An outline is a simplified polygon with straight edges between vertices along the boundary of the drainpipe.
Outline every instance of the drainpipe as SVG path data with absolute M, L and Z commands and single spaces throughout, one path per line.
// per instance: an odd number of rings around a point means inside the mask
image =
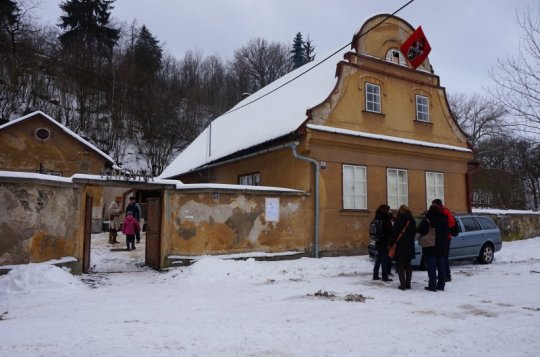
M 468 213 L 472 213 L 472 175 L 473 175 L 479 170 L 480 166 L 479 162 L 472 160 L 468 162 L 468 169 L 465 176 L 466 192 L 466 197 L 467 209 Z
M 319 258 L 319 186 L 320 166 L 319 162 L 312 158 L 299 155 L 296 150 L 298 144 L 297 142 L 290 145 L 294 157 L 301 160 L 307 161 L 314 165 L 315 171 L 315 186 L 314 190 L 315 210 L 315 225 L 314 229 L 315 231 L 314 235 L 315 235 L 314 239 L 315 251 L 315 258 Z

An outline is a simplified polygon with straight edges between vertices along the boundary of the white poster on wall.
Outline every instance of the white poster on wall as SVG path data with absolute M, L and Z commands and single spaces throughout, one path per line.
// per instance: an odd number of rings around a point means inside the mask
M 271 198 L 267 197 L 266 199 L 265 208 L 265 213 L 266 221 L 272 221 L 276 222 L 279 221 L 279 198 Z

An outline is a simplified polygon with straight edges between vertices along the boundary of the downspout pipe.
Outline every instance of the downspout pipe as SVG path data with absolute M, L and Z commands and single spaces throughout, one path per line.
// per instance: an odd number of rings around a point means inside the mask
M 290 144 L 293 155 L 296 159 L 307 161 L 313 165 L 315 169 L 315 177 L 314 179 L 315 183 L 314 194 L 315 206 L 315 210 L 314 237 L 314 254 L 315 258 L 319 258 L 319 185 L 320 167 L 320 163 L 316 160 L 309 157 L 303 156 L 298 154 L 297 149 L 298 142 Z

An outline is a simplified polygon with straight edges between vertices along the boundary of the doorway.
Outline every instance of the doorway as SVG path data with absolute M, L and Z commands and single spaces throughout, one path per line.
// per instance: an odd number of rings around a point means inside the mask
M 92 197 L 88 195 L 86 200 L 85 213 L 85 233 L 83 255 L 83 273 L 112 273 L 145 271 L 149 269 L 159 270 L 161 266 L 161 254 L 160 250 L 161 244 L 161 214 L 162 194 L 161 190 L 150 190 L 140 187 L 136 189 L 131 188 L 113 187 L 108 188 L 104 186 L 102 191 L 103 209 L 103 223 L 101 231 L 96 231 L 96 224 L 92 224 L 92 214 L 96 215 L 99 207 L 92 207 Z M 135 243 L 136 249 L 127 250 L 126 237 L 120 230 L 117 234 L 117 243 L 111 243 L 109 239 L 109 219 L 108 208 L 116 196 L 124 197 L 135 196 L 135 192 L 137 197 L 141 197 L 140 205 L 145 207 L 142 213 L 141 227 L 144 221 L 145 229 L 140 231 L 140 241 Z M 120 205 L 120 223 L 124 220 L 127 204 L 123 198 Z

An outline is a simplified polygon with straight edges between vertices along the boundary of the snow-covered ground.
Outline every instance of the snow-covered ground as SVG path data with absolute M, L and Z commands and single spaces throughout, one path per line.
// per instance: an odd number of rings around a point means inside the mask
M 110 245 L 108 242 L 108 233 L 92 234 L 91 247 L 90 269 L 92 273 L 111 273 L 148 271 L 149 270 L 145 265 L 145 233 L 141 233 L 141 239 L 140 243 L 135 243 L 137 249 L 126 251 L 127 246 L 124 234 L 118 234 L 118 238 L 119 244 Z
M 144 246 L 140 244 L 135 252 L 111 252 L 104 236 L 95 236 L 92 243 L 94 271 L 132 271 L 125 273 L 97 273 L 75 277 L 62 269 L 46 264 L 32 264 L 18 267 L 0 278 L 0 356 L 440 356 L 490 355 L 495 356 L 538 356 L 540 346 L 540 238 L 505 243 L 492 265 L 480 265 L 468 260 L 452 263 L 453 279 L 444 292 L 425 292 L 427 274 L 423 271 L 414 271 L 412 291 L 397 290 L 397 276 L 392 283 L 372 282 L 371 277 L 372 261 L 366 256 L 326 258 L 268 262 L 223 260 L 207 257 L 188 267 L 177 268 L 161 273 L 142 268 Z

